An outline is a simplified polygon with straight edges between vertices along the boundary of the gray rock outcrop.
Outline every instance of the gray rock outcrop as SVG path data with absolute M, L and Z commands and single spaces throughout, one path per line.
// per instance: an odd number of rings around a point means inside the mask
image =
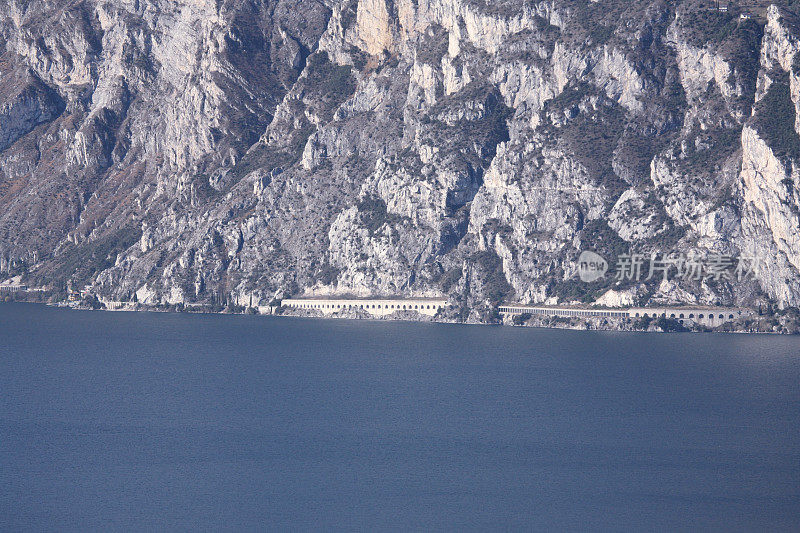
M 449 295 L 461 320 L 489 320 L 491 305 L 503 300 L 530 303 L 599 302 L 610 306 L 661 301 L 753 306 L 768 301 L 783 306 L 800 306 L 800 26 L 789 2 L 756 2 L 745 12 L 722 13 L 700 1 L 420 0 L 216 0 L 131 2 L 126 0 L 0 0 L 0 258 L 7 277 L 24 270 L 32 285 L 90 285 L 107 300 L 149 303 L 227 303 L 262 305 L 283 294 Z M 594 250 L 612 263 L 622 254 L 753 257 L 759 264 L 753 278 L 617 280 L 611 272 L 593 285 L 577 280 L 577 259 L 583 250 Z

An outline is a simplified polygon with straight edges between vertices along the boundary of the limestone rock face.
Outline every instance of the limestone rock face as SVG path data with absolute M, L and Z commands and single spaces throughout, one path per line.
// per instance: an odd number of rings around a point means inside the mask
M 6 72 L 2 79 L 0 89 L 5 96 L 5 101 L 0 109 L 0 150 L 5 150 L 23 136 L 30 132 L 38 125 L 52 120 L 63 111 L 64 104 L 58 95 L 28 71 L 17 71 Z
M 699 1 L 435 0 L 213 0 L 132 2 L 125 0 L 0 0 L 0 278 L 24 274 L 29 284 L 92 286 L 97 295 L 118 302 L 266 305 L 276 297 L 307 294 L 449 296 L 452 320 L 492 320 L 491 305 L 501 301 L 532 303 L 594 302 L 612 306 L 666 302 L 800 305 L 800 24 L 791 2 L 754 2 L 747 12 L 722 13 Z M 627 279 L 612 272 L 620 255 L 750 256 L 760 263 L 753 276 L 712 279 Z M 592 284 L 578 279 L 578 256 L 588 249 L 606 258 L 612 270 Z

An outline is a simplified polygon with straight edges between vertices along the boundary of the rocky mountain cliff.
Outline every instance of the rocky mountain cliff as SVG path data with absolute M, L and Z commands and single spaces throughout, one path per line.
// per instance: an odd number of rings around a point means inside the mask
M 0 0 L 0 278 L 24 273 L 30 284 L 62 288 L 88 284 L 103 298 L 144 303 L 265 303 L 281 295 L 323 294 L 448 296 L 462 319 L 484 320 L 495 302 L 599 302 L 610 306 L 650 302 L 796 306 L 800 304 L 800 29 L 796 2 L 754 2 L 720 11 L 712 0 L 74 0 Z M 717 257 L 748 257 L 760 265 L 752 276 L 617 279 L 610 273 L 592 284 L 577 280 L 579 255 L 590 249 L 611 263 L 630 253 Z

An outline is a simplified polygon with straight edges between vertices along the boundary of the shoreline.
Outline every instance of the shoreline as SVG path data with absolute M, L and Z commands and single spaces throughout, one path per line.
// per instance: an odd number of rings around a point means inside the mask
M 53 308 L 81 311 L 148 313 L 247 316 L 270 318 L 290 318 L 328 320 L 332 321 L 341 320 L 378 322 L 429 323 L 455 325 L 488 326 L 551 330 L 561 330 L 593 332 L 647 333 L 667 334 L 671 333 L 700 334 L 774 335 L 792 336 L 797 334 L 778 331 L 751 331 L 739 329 L 723 330 L 719 328 L 668 330 L 652 327 L 645 329 L 629 327 L 602 327 L 611 325 L 607 322 L 597 325 L 596 320 L 570 319 L 570 323 L 551 324 L 531 323 L 517 324 L 511 319 L 504 319 L 495 323 L 488 322 L 451 320 L 432 317 L 422 318 L 385 316 L 380 318 L 369 316 L 360 316 L 358 312 L 340 316 L 305 313 L 275 313 L 263 314 L 256 312 L 235 312 L 213 311 L 204 306 L 190 307 L 181 310 L 136 304 L 134 308 L 128 306 L 114 309 L 104 308 L 94 308 L 84 305 L 72 305 L 63 302 L 55 303 L 26 300 L 14 300 L 12 301 L 0 301 L 0 304 L 8 303 L 12 304 L 17 303 L 41 305 Z

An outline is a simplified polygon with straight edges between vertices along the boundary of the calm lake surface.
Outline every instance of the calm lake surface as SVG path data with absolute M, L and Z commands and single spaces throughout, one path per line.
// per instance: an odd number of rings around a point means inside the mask
M 20 304 L 2 304 L 0 316 L 0 531 L 335 529 L 467 530 L 797 530 L 800 526 L 800 337 L 578 332 L 475 326 L 208 315 L 82 312 Z

